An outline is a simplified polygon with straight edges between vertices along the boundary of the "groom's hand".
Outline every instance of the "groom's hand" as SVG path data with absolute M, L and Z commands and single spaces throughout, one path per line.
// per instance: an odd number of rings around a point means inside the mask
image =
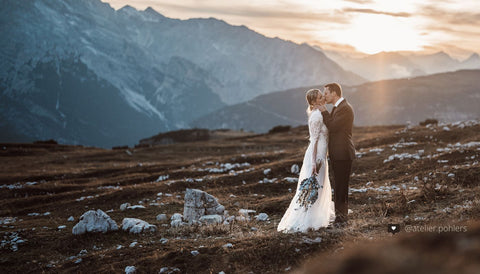
M 319 109 L 321 112 L 326 111 L 327 111 L 326 105 L 320 105 Z

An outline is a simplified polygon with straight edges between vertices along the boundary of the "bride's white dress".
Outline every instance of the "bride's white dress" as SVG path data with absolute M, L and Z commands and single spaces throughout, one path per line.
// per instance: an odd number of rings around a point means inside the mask
M 310 143 L 306 151 L 299 176 L 295 195 L 280 222 L 277 228 L 278 231 L 289 232 L 304 232 L 311 228 L 316 229 L 327 226 L 335 220 L 335 211 L 330 182 L 328 174 L 328 163 L 326 159 L 328 144 L 328 131 L 323 121 L 323 116 L 319 110 L 315 110 L 309 114 L 308 123 L 310 138 Z M 313 167 L 313 151 L 316 140 L 318 140 L 317 147 L 317 163 L 320 158 L 323 163 L 316 177 L 318 181 L 324 187 L 318 189 L 318 199 L 307 210 L 298 203 L 299 189 L 301 181 L 312 175 Z

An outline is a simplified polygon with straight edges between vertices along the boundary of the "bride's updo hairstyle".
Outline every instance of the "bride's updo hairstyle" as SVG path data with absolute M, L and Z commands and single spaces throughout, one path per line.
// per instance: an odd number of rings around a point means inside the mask
M 322 96 L 322 95 L 319 89 L 309 89 L 306 94 L 306 99 L 308 104 L 307 111 L 306 109 L 307 114 L 310 114 L 312 110 L 314 104 L 317 99 L 317 96 Z

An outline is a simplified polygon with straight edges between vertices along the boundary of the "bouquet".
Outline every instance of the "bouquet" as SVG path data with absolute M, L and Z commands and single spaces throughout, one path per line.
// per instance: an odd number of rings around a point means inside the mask
M 305 208 L 306 212 L 310 206 L 315 203 L 318 198 L 318 192 L 319 188 L 323 188 L 323 184 L 321 187 L 317 180 L 315 174 L 311 174 L 313 175 L 305 179 L 300 183 L 299 192 L 299 196 L 297 201 L 300 205 L 300 206 Z

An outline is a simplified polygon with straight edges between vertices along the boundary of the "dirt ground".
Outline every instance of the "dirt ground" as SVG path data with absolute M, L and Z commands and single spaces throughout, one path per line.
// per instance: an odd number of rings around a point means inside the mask
M 329 273 L 381 273 L 374 270 L 383 265 L 394 265 L 399 272 L 392 273 L 451 270 L 463 273 L 480 270 L 479 186 L 480 170 L 480 125 L 478 120 L 445 125 L 407 127 L 401 126 L 355 127 L 354 138 L 358 157 L 354 162 L 349 194 L 349 224 L 344 228 L 324 228 L 306 233 L 287 234 L 276 232 L 276 227 L 294 194 L 297 174 L 290 172 L 293 164 L 301 165 L 304 151 L 308 144 L 308 132 L 305 126 L 282 132 L 217 140 L 145 147 L 108 149 L 50 144 L 0 144 L 0 227 L 2 242 L 0 253 L 0 272 L 5 273 L 122 273 L 127 266 L 135 266 L 138 273 L 158 273 L 163 268 L 164 273 L 268 273 L 290 272 Z M 164 212 L 169 219 L 173 213 L 182 213 L 185 188 L 201 189 L 216 197 L 231 216 L 239 216 L 239 209 L 251 209 L 269 216 L 269 221 L 252 220 L 225 225 L 194 225 L 175 228 L 170 226 L 170 221 L 157 221 L 156 216 Z M 120 226 L 124 217 L 139 218 L 157 226 L 155 233 L 130 234 L 121 230 L 104 234 L 72 235 L 72 229 L 82 214 L 91 209 L 102 209 Z M 419 230 L 423 225 L 449 232 L 406 232 L 406 228 Z M 144 205 L 145 209 L 119 210 L 122 203 Z M 401 232 L 394 234 L 387 232 L 388 224 L 400 224 Z M 398 250 L 390 256 L 382 247 Z M 238 164 L 229 169 L 227 163 Z M 453 250 L 456 256 L 447 256 Z M 436 264 L 426 264 L 433 259 Z M 67 220 L 72 215 L 75 221 Z

